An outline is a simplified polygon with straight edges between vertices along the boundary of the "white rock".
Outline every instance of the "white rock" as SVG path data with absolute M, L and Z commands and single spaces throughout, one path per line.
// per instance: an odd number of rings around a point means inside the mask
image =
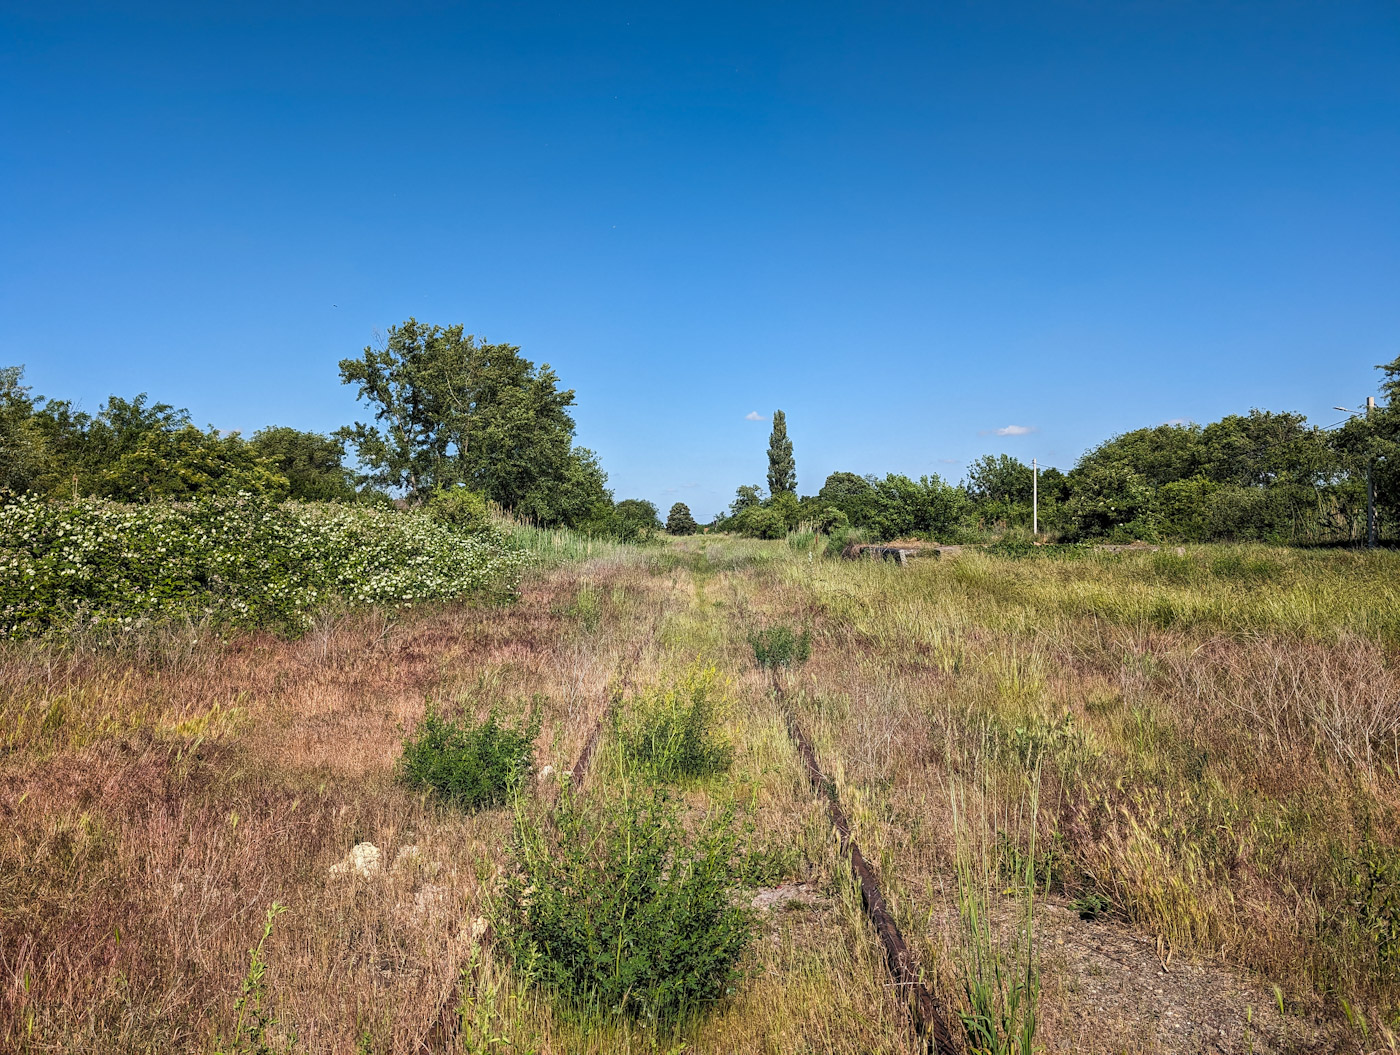
M 446 888 L 429 883 L 423 885 L 421 889 L 415 894 L 412 914 L 416 918 L 429 914 L 445 903 L 447 892 Z
M 416 861 L 421 853 L 415 845 L 408 845 L 400 848 L 391 867 L 396 872 L 401 871 Z
M 382 870 L 380 860 L 381 854 L 379 848 L 372 843 L 364 842 L 355 845 L 344 860 L 332 866 L 328 871 L 332 874 L 344 874 L 351 873 L 368 878 L 378 875 Z
M 544 783 L 555 775 L 555 770 L 552 765 L 546 764 L 540 771 L 538 777 L 539 782 Z

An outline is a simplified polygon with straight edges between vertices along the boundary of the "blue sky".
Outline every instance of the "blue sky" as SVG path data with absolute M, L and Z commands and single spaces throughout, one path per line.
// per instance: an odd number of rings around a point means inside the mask
M 968 460 L 997 450 L 1068 467 L 1086 447 L 1127 428 L 1259 408 L 1301 410 L 1323 425 L 1376 390 L 1375 364 L 1400 355 L 1400 3 L 1089 2 L 869 4 L 263 4 L 247 1 L 169 5 L 43 3 L 0 6 L 0 362 L 25 364 L 35 390 L 96 406 L 107 394 L 146 391 L 224 429 L 279 423 L 328 431 L 358 414 L 335 365 L 410 314 L 520 345 L 577 390 L 579 441 L 598 450 L 618 496 L 687 502 L 705 518 L 764 475 L 767 424 L 747 418 L 786 410 L 803 492 L 814 492 L 830 470 L 961 476 Z

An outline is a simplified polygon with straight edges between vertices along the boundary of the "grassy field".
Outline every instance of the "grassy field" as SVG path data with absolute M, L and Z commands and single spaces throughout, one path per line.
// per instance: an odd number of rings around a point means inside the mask
M 538 564 L 514 603 L 324 617 L 302 638 L 151 633 L 118 649 L 24 641 L 5 645 L 0 666 L 0 1051 L 908 1052 L 918 1049 L 821 801 L 808 785 L 786 727 L 789 716 L 805 727 L 928 982 L 955 1011 L 1016 996 L 1037 1011 L 1036 1046 L 1059 1052 L 1394 1051 L 1400 1018 L 1400 559 L 1397 554 L 1212 547 L 1150 553 L 990 556 L 973 551 L 907 566 L 825 560 L 802 544 L 696 537 L 639 549 L 538 532 L 523 540 Z M 553 999 L 497 936 L 520 831 L 550 833 L 568 769 L 615 698 L 579 801 L 598 811 L 639 793 L 646 779 L 627 733 L 667 691 L 705 677 L 724 765 L 672 782 L 688 832 L 730 808 L 746 861 L 733 902 L 757 905 L 740 976 L 708 1011 L 662 1027 Z M 533 776 L 514 803 L 468 813 L 396 780 L 395 758 L 429 705 L 474 719 L 540 720 Z M 756 666 L 752 635 L 778 626 L 809 634 L 811 657 L 768 672 Z M 336 869 L 363 842 L 381 854 L 375 875 Z M 277 914 L 251 973 L 250 954 L 275 903 Z

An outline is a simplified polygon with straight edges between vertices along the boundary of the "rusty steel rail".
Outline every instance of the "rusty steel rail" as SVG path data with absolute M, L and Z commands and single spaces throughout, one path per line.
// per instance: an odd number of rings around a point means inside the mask
M 907 996 L 914 1031 L 923 1041 L 932 1043 L 934 1053 L 955 1052 L 961 1050 L 944 1008 L 920 977 L 913 957 L 883 897 L 875 870 L 866 859 L 852 836 L 849 821 L 840 803 L 835 785 L 822 771 L 815 752 L 799 721 L 776 675 L 771 682 L 785 714 L 789 732 L 797 748 L 812 788 L 826 798 L 830 818 L 837 833 L 841 849 L 846 855 L 860 887 L 864 907 L 885 951 L 887 964 L 896 987 Z

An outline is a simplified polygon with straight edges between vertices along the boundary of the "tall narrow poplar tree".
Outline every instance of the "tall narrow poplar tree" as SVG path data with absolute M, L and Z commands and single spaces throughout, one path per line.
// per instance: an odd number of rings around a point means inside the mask
M 775 497 L 782 493 L 795 493 L 796 485 L 795 461 L 793 454 L 793 444 L 787 435 L 785 415 L 782 410 L 775 410 L 772 421 L 772 429 L 768 451 L 769 467 L 767 477 L 770 495 Z

